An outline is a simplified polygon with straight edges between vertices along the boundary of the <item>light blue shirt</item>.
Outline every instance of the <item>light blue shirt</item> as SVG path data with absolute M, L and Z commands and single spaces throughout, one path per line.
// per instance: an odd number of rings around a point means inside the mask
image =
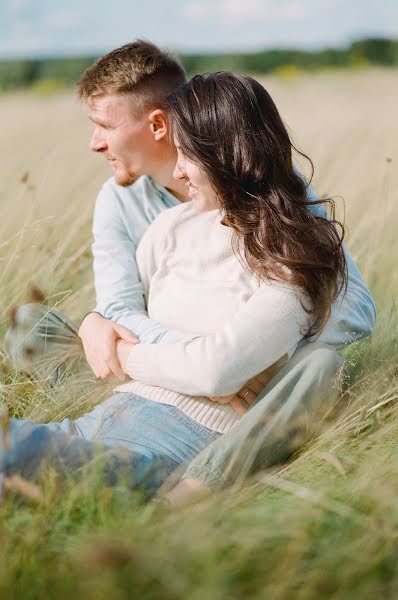
M 143 343 L 172 343 L 191 340 L 194 335 L 194 314 L 191 333 L 168 329 L 160 323 L 149 318 L 146 310 L 144 294 L 135 257 L 137 247 L 144 233 L 150 224 L 160 212 L 180 203 L 173 195 L 146 175 L 127 188 L 116 184 L 113 178 L 105 182 L 97 198 L 93 222 L 94 242 L 92 246 L 94 261 L 94 272 L 96 295 L 96 310 L 105 317 L 123 325 L 135 333 Z M 329 320 L 317 341 L 342 349 L 354 341 L 370 334 L 374 329 L 376 317 L 375 305 L 356 265 L 346 247 L 345 249 L 348 274 L 348 283 L 346 292 L 341 294 L 333 305 Z M 314 204 L 310 209 L 317 215 L 328 216 L 324 205 Z M 308 187 L 307 197 L 312 201 L 319 199 L 312 188 Z

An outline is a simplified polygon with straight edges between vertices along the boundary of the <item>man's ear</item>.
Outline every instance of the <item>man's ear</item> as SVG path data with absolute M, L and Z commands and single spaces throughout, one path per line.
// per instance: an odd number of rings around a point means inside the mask
M 161 109 L 154 109 L 148 116 L 150 128 L 155 140 L 159 141 L 163 139 L 167 136 L 168 132 L 168 121 L 166 113 Z

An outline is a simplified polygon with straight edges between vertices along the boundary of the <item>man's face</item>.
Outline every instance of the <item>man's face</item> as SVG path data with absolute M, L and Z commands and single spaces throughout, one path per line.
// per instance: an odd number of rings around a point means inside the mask
M 130 185 L 141 176 L 150 173 L 152 163 L 155 159 L 156 149 L 150 127 L 150 122 L 145 114 L 139 117 L 134 115 L 132 104 L 132 100 L 129 96 L 105 95 L 94 97 L 89 100 L 89 117 L 94 124 L 94 131 L 90 143 L 90 149 L 96 152 L 100 152 L 109 161 L 114 173 L 115 180 L 119 185 L 126 186 Z

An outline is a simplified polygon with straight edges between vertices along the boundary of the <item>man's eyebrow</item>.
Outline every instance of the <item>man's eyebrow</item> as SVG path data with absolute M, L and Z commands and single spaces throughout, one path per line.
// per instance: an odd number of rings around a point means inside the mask
M 103 126 L 107 126 L 105 125 L 107 124 L 99 119 L 95 119 L 90 115 L 89 114 L 89 118 L 93 123 L 98 124 Z

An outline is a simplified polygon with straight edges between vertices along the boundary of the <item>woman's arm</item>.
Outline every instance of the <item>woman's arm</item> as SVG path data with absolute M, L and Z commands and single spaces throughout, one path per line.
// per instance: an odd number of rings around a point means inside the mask
M 173 344 L 140 344 L 131 349 L 126 344 L 122 345 L 122 367 L 129 376 L 139 381 L 191 395 L 223 396 L 238 392 L 246 382 L 295 348 L 307 330 L 307 316 L 294 290 L 284 285 L 274 283 L 262 285 L 258 290 L 217 333 L 205 336 L 198 336 L 191 341 Z M 126 349 L 130 350 L 127 357 Z

